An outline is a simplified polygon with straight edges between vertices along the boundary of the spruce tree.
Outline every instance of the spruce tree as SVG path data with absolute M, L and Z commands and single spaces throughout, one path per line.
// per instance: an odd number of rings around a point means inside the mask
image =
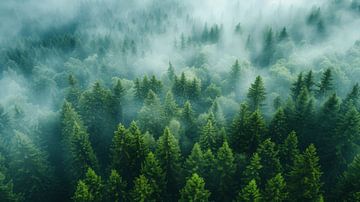
M 277 175 L 267 181 L 267 183 L 265 187 L 265 191 L 264 196 L 265 201 L 269 201 L 278 202 L 287 201 L 289 195 L 287 191 L 287 186 L 285 181 L 281 173 L 278 173 Z
M 247 146 L 244 141 L 245 137 L 246 139 L 244 129 L 249 116 L 251 114 L 246 103 L 242 103 L 240 107 L 238 114 L 236 114 L 231 126 L 231 129 L 230 142 L 235 152 L 244 152 L 246 151 L 245 147 Z
M 322 183 L 320 180 L 322 174 L 319 163 L 319 158 L 316 153 L 316 149 L 314 145 L 310 145 L 304 152 L 303 154 L 298 156 L 292 169 L 289 174 L 289 192 L 291 196 L 293 201 L 320 201 L 322 198 L 322 190 L 321 192 Z
M 199 144 L 200 144 L 202 149 L 204 150 L 211 149 L 212 151 L 216 151 L 217 147 L 217 132 L 213 123 L 211 120 L 208 120 L 206 125 L 203 128 L 199 138 Z
M 360 154 L 358 154 L 353 160 L 341 177 L 336 188 L 337 192 L 337 200 L 340 201 L 340 200 L 345 201 L 358 201 L 359 192 L 360 188 Z
M 99 177 L 95 172 L 95 171 L 90 168 L 88 168 L 87 172 L 83 181 L 86 185 L 88 189 L 89 192 L 93 198 L 94 201 L 102 201 L 103 199 L 103 197 L 104 185 L 100 175 Z
M 257 110 L 251 114 L 245 122 L 243 134 L 243 139 L 240 139 L 241 142 L 242 140 L 243 148 L 246 154 L 251 155 L 257 148 L 260 143 L 261 140 L 263 139 L 267 132 L 265 121 L 262 116 L 259 110 Z
M 167 199 L 176 198 L 179 189 L 181 173 L 181 167 L 180 163 L 181 157 L 180 148 L 177 140 L 170 131 L 169 128 L 165 128 L 163 135 L 159 139 L 157 145 L 156 151 L 156 155 L 160 162 L 160 165 L 164 172 L 165 173 L 166 183 L 164 191 Z
M 94 201 L 94 198 L 89 190 L 88 186 L 81 180 L 80 179 L 76 187 L 76 190 L 73 197 L 71 198 L 76 202 L 90 202 Z
M 260 202 L 262 199 L 260 191 L 258 188 L 255 180 L 251 180 L 238 194 L 236 200 L 236 202 Z
M 152 198 L 153 198 L 157 201 L 161 201 L 163 196 L 163 192 L 166 184 L 165 174 L 163 170 L 160 166 L 160 164 L 153 153 L 149 152 L 143 164 L 142 163 L 141 175 L 145 176 L 148 179 L 149 183 L 153 189 L 153 194 Z
M 106 201 L 118 202 L 122 202 L 126 201 L 126 197 L 127 193 L 126 192 L 126 188 L 127 184 L 118 173 L 116 170 L 111 170 L 111 173 L 108 179 L 105 187 L 106 189 L 106 194 L 104 198 L 106 199 Z
M 203 151 L 201 149 L 199 144 L 197 143 L 195 143 L 192 150 L 190 155 L 187 158 L 185 162 L 185 168 L 186 176 L 189 177 L 194 173 L 198 173 L 201 177 L 203 175 L 203 171 L 204 161 Z
M 331 69 L 327 69 L 322 75 L 321 80 L 318 86 L 318 90 L 317 92 L 319 97 L 322 98 L 323 98 L 329 95 L 333 89 L 333 85 L 332 80 L 333 82 L 332 73 Z
M 288 133 L 288 131 L 287 120 L 283 109 L 280 107 L 275 114 L 270 123 L 268 132 L 269 136 L 276 144 L 280 144 L 285 138 Z
M 284 173 L 286 173 L 287 174 L 291 169 L 294 164 L 296 159 L 300 153 L 299 149 L 298 148 L 298 141 L 297 136 L 295 131 L 292 131 L 287 137 L 282 145 L 280 145 L 280 152 L 279 150 L 280 155 L 280 159 L 284 169 Z
M 260 163 L 262 166 L 262 168 L 260 172 L 261 181 L 259 181 L 259 184 L 263 186 L 267 180 L 268 180 L 273 177 L 278 173 L 281 172 L 281 168 L 282 169 L 278 155 L 278 151 L 276 147 L 275 143 L 272 142 L 271 139 L 267 139 L 261 143 L 258 148 L 257 151 L 260 157 Z
M 296 100 L 300 94 L 303 89 L 305 84 L 304 83 L 303 75 L 304 74 L 300 73 L 297 78 L 297 79 L 292 85 L 291 89 L 291 93 L 293 100 Z
M 233 179 L 236 169 L 236 167 L 234 155 L 232 151 L 227 142 L 224 142 L 222 147 L 218 150 L 216 158 L 216 164 L 218 180 L 218 199 L 224 201 L 231 200 L 233 193 Z
M 261 157 L 257 154 L 259 153 L 254 153 L 251 158 L 249 163 L 246 167 L 243 173 L 242 184 L 247 185 L 250 181 L 254 179 L 255 181 L 260 182 L 261 180 L 260 174 L 263 166 L 261 164 Z
M 266 98 L 265 95 L 266 95 L 265 90 L 264 84 L 261 76 L 257 76 L 254 83 L 252 83 L 250 88 L 249 88 L 247 96 L 250 110 L 253 111 L 254 111 L 261 108 L 264 104 L 263 104 Z
M 180 190 L 180 197 L 181 197 L 179 201 L 182 202 L 189 202 L 187 201 L 196 202 L 207 202 L 209 198 L 210 194 L 210 192 L 209 191 L 205 189 L 205 184 L 204 180 L 200 176 L 195 173 L 187 180 L 185 187 L 184 188 Z
M 149 180 L 143 175 L 141 175 L 135 179 L 134 182 L 134 187 L 131 193 L 132 198 L 131 201 L 140 202 L 146 202 L 144 201 L 150 202 L 154 202 L 156 201 L 154 197 L 153 199 L 153 192 L 154 192 L 153 188 L 149 182 Z

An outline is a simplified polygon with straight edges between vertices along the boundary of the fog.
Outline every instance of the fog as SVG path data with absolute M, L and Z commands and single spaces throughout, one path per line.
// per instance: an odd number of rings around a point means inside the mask
M 155 133 L 141 124 L 141 112 L 145 105 L 146 96 L 139 100 L 136 79 L 140 78 L 140 84 L 145 74 L 150 81 L 152 74 L 161 82 L 161 89 L 156 93 L 161 103 L 165 103 L 167 91 L 174 93 L 176 102 L 182 112 L 187 100 L 191 100 L 196 115 L 196 128 L 202 127 L 214 109 L 215 104 L 219 107 L 216 119 L 224 119 L 222 127 L 230 131 L 232 121 L 239 109 L 239 105 L 248 100 L 248 89 L 259 74 L 265 83 L 266 95 L 262 112 L 268 125 L 277 108 L 273 106 L 275 98 L 280 98 L 283 106 L 293 101 L 292 88 L 300 73 L 306 74 L 310 69 L 314 75 L 314 89 L 319 87 L 321 79 L 328 68 L 332 71 L 333 92 L 343 101 L 353 86 L 360 80 L 360 2 L 356 0 L 212 0 L 79 0 L 1 0 L 0 7 L 0 135 L 24 133 L 49 159 L 51 165 L 59 152 L 49 149 L 49 141 L 54 141 L 61 132 L 59 120 L 65 100 L 69 101 L 82 119 L 91 139 L 94 135 L 92 130 L 110 131 L 117 128 L 112 125 L 107 130 L 103 130 L 89 124 L 85 115 L 86 93 L 91 93 L 97 81 L 104 90 L 102 96 L 112 93 L 117 81 L 120 80 L 124 89 L 124 94 L 121 103 L 124 117 L 113 121 L 121 120 L 127 127 L 133 120 L 139 122 L 142 132 Z M 174 68 L 176 79 L 180 79 L 183 72 L 188 82 L 198 83 L 201 93 L 199 100 L 189 96 L 185 98 L 176 95 L 174 80 L 170 75 L 169 62 Z M 186 133 L 179 117 L 174 116 L 158 129 L 162 131 L 165 126 L 172 127 L 179 139 Z M 314 102 L 314 112 L 319 112 L 326 99 L 316 94 L 315 90 L 308 95 Z M 239 64 L 239 74 L 234 80 L 232 72 L 236 60 Z M 108 109 L 101 108 L 103 103 L 97 103 L 102 113 Z M 62 169 L 54 165 L 55 173 Z M 182 149 L 186 147 L 186 143 L 181 142 Z M 160 134 L 152 134 L 156 139 Z M 0 144 L 0 155 L 3 149 Z M 96 120 L 101 118 L 94 116 Z

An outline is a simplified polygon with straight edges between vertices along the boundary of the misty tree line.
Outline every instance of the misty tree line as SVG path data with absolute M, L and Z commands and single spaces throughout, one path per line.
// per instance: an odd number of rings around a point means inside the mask
M 192 17 L 192 9 L 177 1 L 155 0 L 144 9 L 135 9 L 122 17 L 122 12 L 99 3 L 84 2 L 77 15 L 70 22 L 44 26 L 40 21 L 26 21 L 15 40 L 0 41 L 0 84 L 3 88 L 0 94 L 0 201 L 360 201 L 360 104 L 358 79 L 360 75 L 360 42 L 356 40 L 351 47 L 340 53 L 321 53 L 311 52 L 313 45 L 326 44 L 337 30 L 333 28 L 341 24 L 339 13 L 358 16 L 360 1 L 333 1 L 326 7 L 315 7 L 285 25 L 263 25 L 261 20 L 252 26 L 236 21 L 234 25 L 228 22 L 200 21 Z M 164 72 L 159 65 L 165 59 L 157 56 L 165 53 L 172 61 Z M 162 44 L 158 50 L 152 42 L 160 39 Z M 310 54 L 296 54 L 302 50 L 310 50 Z M 155 65 L 157 69 L 147 68 Z M 233 44 L 226 45 L 227 40 Z
M 187 77 L 184 73 L 177 75 L 171 63 L 165 76 L 160 80 L 154 76 L 135 79 L 132 88 L 126 89 L 122 83 L 122 79 L 117 79 L 111 89 L 96 81 L 90 89 L 82 90 L 76 78 L 72 74 L 67 77 L 68 86 L 65 100 L 58 114 L 51 120 L 44 121 L 36 143 L 17 128 L 22 126 L 21 119 L 15 113 L 13 118 L 2 109 L 1 118 L 1 201 L 42 201 L 46 200 L 103 201 L 304 201 L 340 200 L 359 201 L 359 175 L 360 157 L 357 153 L 360 141 L 359 87 L 356 83 L 345 98 L 341 99 L 335 93 L 333 86 L 334 81 L 331 69 L 324 70 L 319 81 L 315 80 L 312 71 L 300 73 L 294 83 L 290 86 L 291 96 L 286 100 L 276 97 L 273 106 L 275 113 L 267 119 L 263 113 L 267 92 L 262 77 L 258 76 L 251 85 L 235 116 L 226 119 L 217 99 L 221 95 L 234 93 L 235 89 L 228 88 L 242 78 L 236 76 L 240 68 L 238 60 L 232 67 L 223 86 L 217 87 L 212 83 L 204 90 L 201 82 Z M 136 108 L 137 115 L 135 120 L 129 119 L 124 112 L 127 107 Z M 127 98 L 129 90 L 133 91 L 133 101 Z

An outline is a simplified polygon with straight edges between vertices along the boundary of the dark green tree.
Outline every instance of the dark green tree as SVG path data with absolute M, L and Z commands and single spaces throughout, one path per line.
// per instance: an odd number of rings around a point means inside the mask
M 212 151 L 216 151 L 217 149 L 217 132 L 213 122 L 214 121 L 208 120 L 206 125 L 202 128 L 202 132 L 200 133 L 199 142 L 200 145 L 203 150 L 211 149 Z
M 236 200 L 236 202 L 260 202 L 262 199 L 262 197 L 259 189 L 258 188 L 255 180 L 251 180 L 238 194 Z
M 246 151 L 245 149 L 246 143 L 244 143 L 245 135 L 244 129 L 249 116 L 251 114 L 246 103 L 242 103 L 240 107 L 238 114 L 236 114 L 231 126 L 231 129 L 230 142 L 235 152 L 242 152 Z
M 118 173 L 116 170 L 111 170 L 111 173 L 107 181 L 105 188 L 106 189 L 105 194 L 106 194 L 104 198 L 106 199 L 106 201 L 118 202 L 122 202 L 126 201 L 126 197 L 127 195 L 126 190 L 127 184 Z
M 76 202 L 90 202 L 94 201 L 94 198 L 89 190 L 88 186 L 81 180 L 80 179 L 77 185 L 76 190 L 73 197 L 71 198 Z
M 284 173 L 288 173 L 291 169 L 295 162 L 295 161 L 300 153 L 300 151 L 298 148 L 298 140 L 295 131 L 292 131 L 287 137 L 282 145 L 280 145 L 280 152 L 279 150 L 280 155 L 280 159 L 283 166 L 284 172 Z
M 189 177 L 194 173 L 199 173 L 200 176 L 203 176 L 204 166 L 204 155 L 202 150 L 201 149 L 199 144 L 197 143 L 195 143 L 192 150 L 190 155 L 186 158 L 185 165 L 184 164 L 186 176 Z
M 287 201 L 287 200 L 289 196 L 286 183 L 281 173 L 278 173 L 276 176 L 267 181 L 267 183 L 265 187 L 265 191 L 264 196 L 265 201 L 271 201 L 278 202 Z
M 243 147 L 244 150 L 246 154 L 251 155 L 257 148 L 260 143 L 261 140 L 263 139 L 267 132 L 265 121 L 261 114 L 259 110 L 257 110 L 251 114 L 246 121 L 244 127 L 244 138 L 239 141 L 242 141 Z
M 288 129 L 286 116 L 283 109 L 280 107 L 275 114 L 270 123 L 268 132 L 269 136 L 276 144 L 280 144 L 285 138 L 288 133 L 289 129 Z
M 225 201 L 231 200 L 233 195 L 233 187 L 234 179 L 233 179 L 236 169 L 236 167 L 234 155 L 232 151 L 227 142 L 224 142 L 222 147 L 218 150 L 216 158 L 216 165 L 218 180 L 218 192 L 217 192 L 219 201 L 220 200 Z
M 153 189 L 153 194 L 152 198 L 153 198 L 157 201 L 161 201 L 163 196 L 163 192 L 166 184 L 165 174 L 163 170 L 160 166 L 160 164 L 153 153 L 149 152 L 142 166 L 141 173 L 141 175 L 145 176 L 148 179 L 149 183 Z
M 310 145 L 303 154 L 298 156 L 292 169 L 289 174 L 289 191 L 292 200 L 297 201 L 322 201 L 322 190 L 321 192 L 322 183 L 320 180 L 322 173 L 320 169 L 319 159 L 316 153 L 316 149 L 314 145 Z
M 249 88 L 247 96 L 250 110 L 253 111 L 254 111 L 261 108 L 264 104 L 263 104 L 266 98 L 266 96 L 264 84 L 261 76 L 257 76 L 254 83 L 252 83 L 250 88 Z
M 187 201 L 196 202 L 207 202 L 209 198 L 210 194 L 210 192 L 209 191 L 205 189 L 205 183 L 203 179 L 198 175 L 195 172 L 187 181 L 185 186 L 184 188 L 180 190 L 180 202 L 189 202 Z
M 341 177 L 338 183 L 337 190 L 337 200 L 340 201 L 358 201 L 359 197 L 360 187 L 360 154 L 358 154 L 353 160 Z
M 327 69 L 322 75 L 321 80 L 318 86 L 318 90 L 317 93 L 320 98 L 323 98 L 327 96 L 332 92 L 333 88 L 333 83 L 332 73 L 331 69 Z
M 149 181 L 144 175 L 141 175 L 135 179 L 134 183 L 134 187 L 132 191 L 131 192 L 132 200 L 130 201 L 142 202 L 146 202 L 144 201 L 150 202 L 154 202 L 156 201 L 154 197 L 153 199 L 153 194 L 154 190 Z
M 179 189 L 181 177 L 180 175 L 181 171 L 181 156 L 179 144 L 177 139 L 173 135 L 170 131 L 169 128 L 165 128 L 163 135 L 159 138 L 156 150 L 156 155 L 159 160 L 161 167 L 165 173 L 166 183 L 164 191 L 166 194 L 165 199 L 171 199 L 176 198 Z
M 259 181 L 259 183 L 261 179 L 260 175 L 262 167 L 261 163 L 261 159 L 258 153 L 254 153 L 250 160 L 249 164 L 246 167 L 243 173 L 242 184 L 246 185 L 252 180 Z

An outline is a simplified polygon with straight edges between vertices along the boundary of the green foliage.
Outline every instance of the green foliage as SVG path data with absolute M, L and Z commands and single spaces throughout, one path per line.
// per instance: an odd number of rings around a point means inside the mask
M 258 188 L 255 180 L 251 180 L 238 194 L 236 200 L 238 202 L 260 202 L 262 199 L 260 191 Z
M 305 151 L 304 153 L 298 156 L 292 169 L 289 174 L 289 192 L 291 196 L 293 201 L 321 201 L 322 197 L 322 189 L 321 191 L 322 184 L 320 180 L 322 173 L 320 169 L 319 162 L 319 158 L 316 153 L 316 149 L 314 145 L 310 145 Z
M 256 181 L 260 182 L 261 180 L 260 174 L 263 166 L 261 164 L 261 157 L 257 154 L 259 153 L 254 153 L 250 160 L 249 164 L 246 167 L 243 173 L 242 183 L 245 185 L 247 185 L 250 181 L 254 179 Z
M 116 170 L 111 170 L 111 173 L 109 177 L 105 186 L 105 194 L 104 199 L 105 197 L 106 201 L 110 201 L 117 202 L 126 201 L 126 195 L 127 197 L 126 188 L 127 184 L 118 173 Z
M 134 183 L 134 187 L 131 193 L 132 197 L 132 201 L 141 202 L 151 201 L 155 201 L 155 198 L 152 198 L 154 190 L 153 189 L 153 188 L 146 177 L 143 175 L 141 175 L 135 179 Z
M 281 174 L 282 173 L 278 173 L 276 176 L 268 180 L 267 185 L 266 183 L 264 197 L 266 201 L 271 201 L 278 202 L 287 201 L 289 195 L 288 194 L 285 180 L 284 179 Z
M 249 107 L 251 111 L 254 111 L 261 108 L 264 104 L 263 104 L 266 98 L 266 96 L 264 84 L 261 76 L 257 76 L 254 83 L 252 83 L 250 88 L 249 88 L 247 96 L 249 104 Z
M 180 166 L 181 157 L 180 148 L 177 139 L 173 135 L 168 128 L 165 128 L 163 135 L 159 139 L 157 144 L 156 153 L 157 158 L 159 159 L 160 165 L 163 170 L 165 174 L 166 182 L 165 188 L 166 198 L 170 199 L 176 197 L 179 189 L 180 182 L 181 164 Z
M 210 195 L 210 193 L 209 191 L 205 189 L 205 183 L 204 181 L 200 176 L 195 173 L 187 180 L 185 187 L 184 188 L 180 190 L 180 193 L 181 197 L 179 201 L 184 202 L 207 202 Z
M 155 155 L 151 152 L 149 152 L 142 166 L 141 171 L 141 175 L 145 176 L 149 181 L 149 183 L 153 189 L 153 194 L 152 198 L 156 199 L 156 201 L 161 201 L 163 196 L 163 192 L 166 184 L 165 178 L 165 174 L 163 170 L 160 166 L 160 162 L 156 159 Z

